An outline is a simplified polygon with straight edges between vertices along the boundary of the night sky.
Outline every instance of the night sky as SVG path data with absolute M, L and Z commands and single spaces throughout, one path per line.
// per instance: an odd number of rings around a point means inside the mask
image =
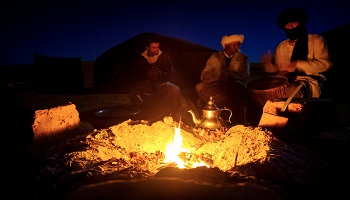
M 290 7 L 302 7 L 309 13 L 308 32 L 318 34 L 344 24 L 350 22 L 350 8 L 344 0 L 321 1 L 297 0 L 281 0 L 253 1 L 246 0 L 241 2 L 235 1 L 202 1 L 202 3 L 189 3 L 189 1 L 177 1 L 177 3 L 171 3 L 155 1 L 125 1 L 121 3 L 102 1 L 56 1 L 37 1 L 33 2 L 22 0 L 5 0 L 0 3 L 0 24 L 1 28 L 0 41 L 0 65 L 29 64 L 34 63 L 34 53 L 60 57 L 80 57 L 85 61 L 93 61 L 106 50 L 144 32 L 154 32 L 163 35 L 181 39 L 217 50 L 222 50 L 220 42 L 222 36 L 234 34 L 245 34 L 245 39 L 241 47 L 242 52 L 247 54 L 250 62 L 259 62 L 261 54 L 269 50 L 273 50 L 278 43 L 285 38 L 285 33 L 276 25 L 276 18 L 282 9 Z

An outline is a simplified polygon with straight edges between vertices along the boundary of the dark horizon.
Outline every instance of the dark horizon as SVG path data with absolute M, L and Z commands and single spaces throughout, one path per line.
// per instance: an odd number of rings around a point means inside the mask
M 85 61 L 92 61 L 109 49 L 141 33 L 152 32 L 167 36 L 184 40 L 216 50 L 222 50 L 220 42 L 222 36 L 234 34 L 244 34 L 245 38 L 240 50 L 248 55 L 250 62 L 254 63 L 259 62 L 261 54 L 274 49 L 281 40 L 285 39 L 285 33 L 276 25 L 276 18 L 280 11 L 289 7 L 302 7 L 309 13 L 309 21 L 307 25 L 308 32 L 319 34 L 350 22 L 350 11 L 345 1 L 335 0 L 327 2 L 293 0 L 287 1 L 277 0 L 222 3 L 216 2 L 204 1 L 200 4 L 193 4 L 183 1 L 164 5 L 156 2 L 152 4 L 140 3 L 125 3 L 98 1 L 87 2 L 83 4 L 71 2 L 53 1 L 48 2 L 44 1 L 28 2 L 23 0 L 15 1 L 1 2 L 2 11 L 0 25 L 3 31 L 0 37 L 0 66 L 18 64 L 29 64 L 34 62 L 34 53 L 57 57 L 80 57 Z

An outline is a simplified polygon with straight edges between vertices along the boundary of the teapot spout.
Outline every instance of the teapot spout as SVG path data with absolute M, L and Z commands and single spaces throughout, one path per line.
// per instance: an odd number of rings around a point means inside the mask
M 195 125 L 198 125 L 201 121 L 198 119 L 197 118 L 195 112 L 191 110 L 188 110 L 188 112 L 192 115 L 192 119 Z

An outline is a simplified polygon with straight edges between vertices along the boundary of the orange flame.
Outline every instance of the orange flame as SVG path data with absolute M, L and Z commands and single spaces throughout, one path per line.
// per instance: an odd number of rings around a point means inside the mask
M 176 164 L 178 168 L 186 168 L 186 165 L 189 166 L 189 164 L 183 161 L 179 156 L 180 153 L 183 152 L 187 153 L 191 153 L 191 151 L 182 147 L 182 143 L 183 139 L 181 135 L 180 128 L 180 124 L 179 127 L 175 127 L 175 132 L 173 141 L 168 144 L 166 150 L 165 154 L 165 158 L 164 162 L 167 163 L 174 163 Z M 191 165 L 191 168 L 195 168 L 201 166 L 205 166 L 207 165 L 203 162 L 197 163 L 199 162 L 196 162 Z

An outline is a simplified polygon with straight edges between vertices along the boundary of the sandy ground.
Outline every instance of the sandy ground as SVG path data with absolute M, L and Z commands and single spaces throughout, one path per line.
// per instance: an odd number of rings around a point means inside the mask
M 130 109 L 130 102 L 127 94 L 112 94 L 94 93 L 62 95 L 48 94 L 38 93 L 26 84 L 20 85 L 2 88 L 5 94 L 4 108 L 5 112 L 5 124 L 4 135 L 9 137 L 5 145 L 7 148 L 8 155 L 13 156 L 9 161 L 14 166 L 11 170 L 18 174 L 12 179 L 17 183 L 8 186 L 20 188 L 25 187 L 25 184 L 32 184 L 35 179 L 43 181 L 42 184 L 37 183 L 28 188 L 32 190 L 28 196 L 33 195 L 33 199 L 41 199 L 40 191 L 48 191 L 43 194 L 49 196 L 57 193 L 54 186 L 45 186 L 45 176 L 40 176 L 40 170 L 44 170 L 52 172 L 50 166 L 38 167 L 43 162 L 36 160 L 38 155 L 33 156 L 30 151 L 31 137 L 25 134 L 30 128 L 30 122 L 32 117 L 33 111 L 63 105 L 69 102 L 75 104 L 80 116 L 82 122 L 92 125 L 92 127 L 99 130 L 105 128 L 118 124 L 123 121 L 138 116 L 136 115 L 113 118 L 99 117 L 95 113 L 106 108 L 125 108 Z M 325 131 L 306 143 L 302 144 L 302 148 L 311 148 L 320 156 L 325 159 L 318 160 L 308 154 L 303 153 L 299 154 L 300 146 L 296 149 L 291 145 L 284 149 L 288 155 L 286 159 L 290 161 L 284 164 L 296 165 L 306 167 L 313 167 L 318 166 L 324 170 L 325 165 L 331 165 L 332 172 L 329 176 L 333 175 L 337 177 L 329 179 L 329 181 L 334 181 L 334 185 L 328 183 L 327 190 L 332 190 L 323 199 L 336 199 L 343 195 L 350 197 L 350 195 L 344 190 L 347 186 L 340 183 L 347 182 L 349 175 L 348 169 L 349 165 L 345 162 L 347 155 L 346 153 L 349 149 L 350 119 L 349 104 L 341 102 L 334 102 L 335 104 L 338 116 L 340 126 L 330 130 Z M 301 169 L 297 168 L 290 168 L 291 173 L 282 170 L 280 173 L 283 175 L 295 173 L 303 177 L 295 181 L 305 182 L 293 185 L 300 188 L 294 188 L 290 186 L 289 190 L 299 192 L 308 187 L 310 183 L 314 184 L 313 180 L 302 176 L 307 175 L 305 171 L 294 172 Z M 191 107 L 183 98 L 182 105 L 182 113 L 186 113 Z M 271 176 L 276 177 L 268 173 L 268 168 L 259 168 L 260 172 L 271 178 Z M 96 132 L 94 137 L 98 136 L 100 132 L 108 135 L 111 132 L 101 131 Z M 17 180 L 21 181 L 22 177 L 31 177 L 31 180 L 22 180 L 21 185 Z M 120 125 L 111 130 L 116 130 L 126 125 Z M 139 117 L 152 117 L 153 113 Z M 108 144 L 103 147 L 109 149 L 110 143 L 106 140 Z M 286 169 L 284 165 L 275 167 Z M 338 194 L 334 194 L 334 191 L 342 191 Z M 66 143 L 65 148 L 72 147 Z M 295 194 L 294 197 L 302 194 Z M 246 145 L 248 150 L 250 145 Z M 125 128 L 129 129 L 128 124 Z M 35 189 L 32 187 L 40 187 Z

